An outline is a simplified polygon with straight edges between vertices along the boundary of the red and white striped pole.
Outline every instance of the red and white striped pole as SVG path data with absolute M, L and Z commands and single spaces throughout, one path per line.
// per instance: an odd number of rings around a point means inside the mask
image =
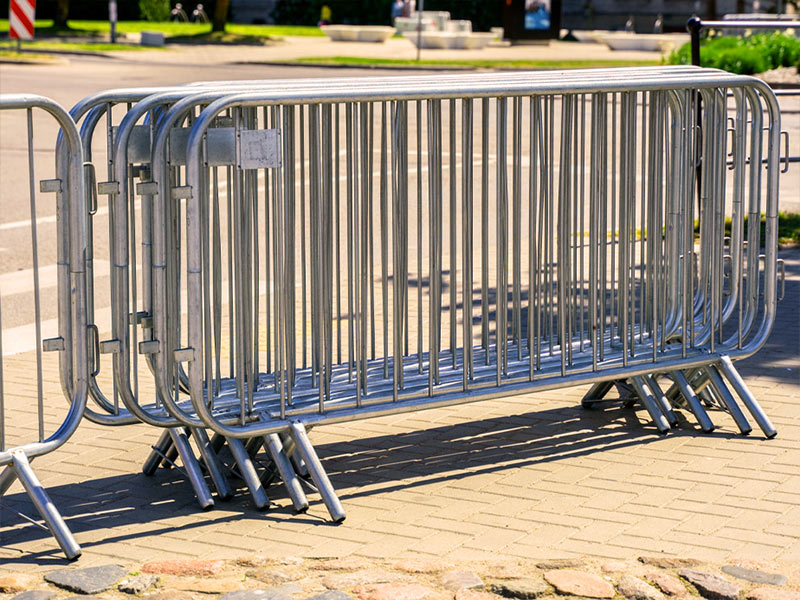
M 10 0 L 9 15 L 9 38 L 18 40 L 17 44 L 19 49 L 20 40 L 31 40 L 34 36 L 35 0 Z

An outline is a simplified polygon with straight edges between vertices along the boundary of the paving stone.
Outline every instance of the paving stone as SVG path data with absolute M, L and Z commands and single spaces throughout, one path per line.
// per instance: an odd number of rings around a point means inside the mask
M 395 582 L 403 578 L 401 574 L 380 570 L 362 570 L 362 571 L 332 574 L 323 578 L 322 583 L 327 589 L 349 589 L 361 585 Z
M 335 570 L 350 571 L 367 569 L 372 567 L 372 563 L 366 559 L 355 557 L 346 557 L 330 560 L 320 561 L 316 561 L 314 568 L 329 570 Z
M 541 578 L 526 578 L 504 581 L 496 583 L 489 586 L 492 591 L 498 594 L 509 598 L 530 599 L 534 599 L 548 594 L 552 592 L 552 588 Z
M 195 592 L 207 594 L 222 594 L 235 591 L 240 590 L 244 587 L 241 579 L 221 578 L 178 578 L 164 583 L 165 587 L 180 591 L 191 592 Z
M 23 592 L 30 589 L 37 577 L 25 573 L 11 573 L 0 577 L 0 593 L 16 593 Z
M 609 561 L 601 564 L 601 570 L 605 573 L 615 573 L 624 572 L 630 569 L 630 565 L 622 561 Z
M 739 595 L 740 587 L 716 574 L 689 569 L 680 569 L 679 575 L 694 585 L 702 596 L 711 600 L 737 600 Z
M 583 566 L 584 562 L 578 559 L 553 559 L 542 561 L 536 563 L 536 567 L 543 570 L 549 570 L 566 569 Z
M 482 572 L 485 578 L 490 579 L 498 579 L 502 580 L 513 579 L 524 579 L 529 575 L 529 571 L 516 564 L 507 564 L 497 564 L 489 566 Z
M 226 564 L 221 560 L 167 560 L 147 563 L 140 568 L 143 573 L 156 574 L 162 574 L 182 576 L 190 575 L 201 576 L 209 576 L 218 574 Z
M 441 579 L 441 585 L 447 589 L 454 591 L 465 589 L 482 588 L 484 584 L 482 580 L 475 574 L 471 572 L 455 571 L 451 571 L 444 574 Z
M 484 591 L 465 588 L 457 591 L 455 596 L 455 600 L 497 600 L 498 596 L 492 593 Z
M 580 571 L 569 569 L 562 569 L 558 570 L 547 571 L 544 575 L 546 580 L 557 589 L 560 594 L 571 595 L 595 598 L 612 598 L 615 594 L 614 587 L 607 581 L 596 575 Z
M 388 583 L 383 584 L 360 586 L 353 591 L 360 600 L 424 600 L 433 594 L 433 590 L 425 586 L 418 584 L 407 584 Z
M 630 600 L 665 600 L 664 594 L 653 586 L 638 578 L 628 574 L 624 574 L 619 580 L 617 587 L 620 593 Z
M 766 584 L 778 586 L 785 585 L 788 581 L 784 575 L 778 574 L 768 573 L 758 570 L 745 568 L 733 565 L 726 565 L 721 568 L 722 572 L 737 578 L 760 584 Z
M 142 600 L 194 600 L 194 596 L 188 592 L 173 590 L 167 590 L 169 591 L 158 592 L 158 593 L 142 596 Z
M 305 600 L 355 600 L 353 596 L 338 590 L 329 590 L 327 591 L 308 598 Z
M 118 565 L 105 565 L 101 566 L 79 569 L 66 569 L 52 572 L 44 576 L 45 580 L 61 588 L 81 594 L 95 594 L 110 589 L 115 583 L 128 574 L 128 569 Z
M 395 562 L 392 568 L 406 573 L 415 574 L 429 574 L 436 573 L 453 568 L 452 564 L 448 562 L 419 559 L 408 559 Z
M 26 591 L 13 597 L 12 600 L 50 600 L 56 597 L 58 595 L 56 593 L 51 591 L 45 590 L 29 590 L 31 591 Z
M 699 565 L 701 562 L 695 559 L 685 558 L 659 557 L 651 557 L 641 556 L 637 559 L 642 563 L 653 566 L 666 569 L 673 569 L 693 567 Z
M 279 590 L 261 590 L 240 590 L 227 593 L 220 597 L 219 600 L 292 600 L 291 595 Z
M 748 600 L 800 600 L 800 592 L 777 588 L 775 587 L 760 587 L 752 590 L 747 594 Z
M 136 595 L 141 594 L 159 581 L 159 577 L 154 575 L 145 574 L 128 578 L 120 582 L 118 586 L 118 590 L 124 593 Z
M 664 572 L 653 572 L 646 575 L 647 579 L 657 586 L 664 594 L 678 598 L 687 595 L 688 592 L 684 584 L 678 579 Z
M 246 577 L 255 579 L 264 583 L 275 585 L 292 581 L 298 578 L 297 576 L 293 576 L 283 571 L 275 569 L 258 569 L 256 570 L 251 570 L 246 572 Z

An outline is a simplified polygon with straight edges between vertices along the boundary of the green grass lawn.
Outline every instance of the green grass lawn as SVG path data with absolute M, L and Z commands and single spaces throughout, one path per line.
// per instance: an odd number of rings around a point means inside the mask
M 100 42 L 79 42 L 55 40 L 45 40 L 23 41 L 21 45 L 22 53 L 16 53 L 17 44 L 16 40 L 4 39 L 0 41 L 0 50 L 8 52 L 12 52 L 20 56 L 31 56 L 31 53 L 56 51 L 65 52 L 97 52 L 120 51 L 134 51 L 154 49 L 136 44 L 128 44 Z
M 330 65 L 353 66 L 389 67 L 410 67 L 427 66 L 461 68 L 541 69 L 548 69 L 637 66 L 658 65 L 660 61 L 601 60 L 457 60 L 432 60 L 394 59 L 342 56 L 333 57 L 309 57 L 294 59 L 286 62 L 290 64 L 332 66 Z
M 197 38 L 201 39 L 211 33 L 211 24 L 137 21 L 122 21 L 117 24 L 117 32 L 122 33 L 137 33 L 143 31 L 156 31 L 164 33 L 167 38 L 178 38 L 182 41 L 190 41 Z M 310 26 L 258 25 L 227 24 L 225 34 L 247 38 L 273 38 L 285 36 L 325 36 L 319 28 Z M 98 37 L 108 35 L 110 28 L 109 21 L 94 21 L 70 20 L 67 29 L 54 29 L 52 20 L 37 20 L 35 24 L 37 36 L 48 37 Z M 0 19 L 0 34 L 8 33 L 8 20 Z

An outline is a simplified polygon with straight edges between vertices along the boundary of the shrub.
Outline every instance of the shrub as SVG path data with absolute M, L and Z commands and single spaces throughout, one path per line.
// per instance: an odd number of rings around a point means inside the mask
M 800 62 L 800 40 L 789 34 L 777 32 L 769 34 L 760 34 L 745 38 L 731 37 L 708 38 L 700 48 L 700 61 L 702 66 L 717 68 L 740 74 L 753 74 L 780 67 L 798 66 Z M 671 64 L 691 64 L 691 46 L 687 43 L 672 53 L 667 60 Z
M 154 22 L 164 22 L 169 20 L 171 11 L 170 2 L 169 0 L 139 0 L 139 6 L 141 18 L 144 20 Z
M 769 70 L 767 59 L 752 49 L 744 47 L 737 47 L 722 50 L 714 54 L 712 67 L 738 74 L 745 74 L 749 75 L 763 72 Z

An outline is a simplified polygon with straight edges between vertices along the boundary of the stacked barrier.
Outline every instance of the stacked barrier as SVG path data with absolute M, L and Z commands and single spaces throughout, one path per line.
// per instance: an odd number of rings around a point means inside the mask
M 778 282 L 777 233 L 780 115 L 772 90 L 757 79 L 692 66 L 558 72 L 212 83 L 166 88 L 112 90 L 83 100 L 70 113 L 80 125 L 88 187 L 86 276 L 90 396 L 95 404 L 86 417 L 108 426 L 143 422 L 163 429 L 143 469 L 147 474 L 180 459 L 203 509 L 214 505 L 207 476 L 221 499 L 231 495 L 230 471 L 245 482 L 257 507 L 269 506 L 265 485 L 281 478 L 298 512 L 308 508 L 305 490 L 318 491 L 335 522 L 346 515 L 306 433 L 313 426 L 591 383 L 582 405 L 592 407 L 616 385 L 628 403 L 641 402 L 661 434 L 678 425 L 674 407 L 687 407 L 704 432 L 715 428 L 705 408 L 713 405 L 730 413 L 743 435 L 752 430 L 745 408 L 768 438 L 777 433 L 732 364 L 762 347 L 774 322 Z M 106 226 L 109 233 L 109 289 L 95 286 L 94 251 Z M 111 303 L 109 326 L 96 326 L 94 303 L 104 293 Z M 107 223 L 98 223 L 97 195 L 108 197 Z M 72 377 L 70 352 L 63 351 L 62 383 Z M 95 161 L 91 152 L 104 132 L 106 155 Z M 97 183 L 103 157 L 109 180 Z M 764 238 L 759 227 L 760 213 L 767 213 Z M 102 384 L 99 375 L 111 370 L 114 380 Z M 97 332 L 108 328 L 112 338 L 101 341 Z M 60 172 L 70 164 L 58 150 Z

